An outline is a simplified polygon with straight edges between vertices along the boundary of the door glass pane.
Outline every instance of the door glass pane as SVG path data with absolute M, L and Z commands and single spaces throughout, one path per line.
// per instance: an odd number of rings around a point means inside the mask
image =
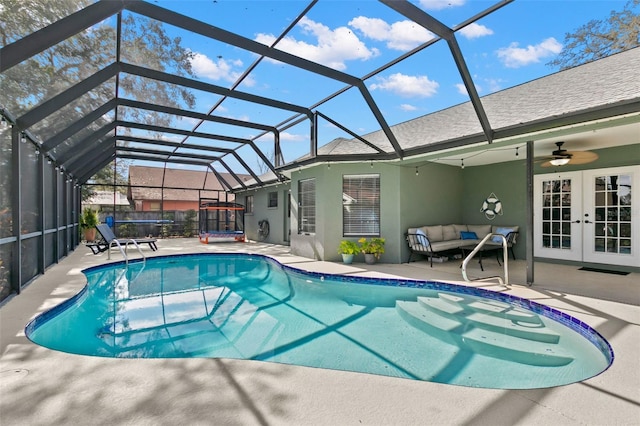
M 594 246 L 596 251 L 623 254 L 631 254 L 632 250 L 631 243 L 631 210 L 630 206 L 632 190 L 632 182 L 631 175 L 608 175 L 596 177 L 594 182 L 595 200 L 595 219 Z
M 557 179 L 542 182 L 543 193 L 542 198 L 543 209 L 542 214 L 542 243 L 544 248 L 567 249 L 571 249 L 571 238 L 570 234 L 571 228 L 571 189 L 572 183 L 570 179 Z

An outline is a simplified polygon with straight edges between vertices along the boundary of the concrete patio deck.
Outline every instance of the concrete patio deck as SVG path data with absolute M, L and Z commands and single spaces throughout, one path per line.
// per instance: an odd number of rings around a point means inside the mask
M 524 261 L 510 262 L 511 289 L 489 283 L 469 284 L 505 291 L 561 309 L 594 327 L 612 344 L 616 357 L 612 366 L 603 374 L 579 383 L 559 387 L 529 390 L 500 390 L 471 388 L 364 374 L 250 361 L 223 359 L 112 359 L 74 355 L 50 350 L 31 343 L 24 335 L 24 327 L 30 319 L 77 293 L 87 283 L 80 270 L 107 261 L 107 254 L 93 255 L 88 248 L 81 246 L 0 307 L 0 425 L 148 425 L 181 424 L 200 425 L 383 425 L 466 424 L 483 425 L 640 425 L 640 273 L 623 276 L 580 271 L 574 266 L 536 263 L 534 287 L 524 287 Z M 144 251 L 150 256 L 193 252 L 246 251 L 270 255 L 282 263 L 303 269 L 333 273 L 460 281 L 459 262 L 429 265 L 425 261 L 398 265 L 357 263 L 352 265 L 315 261 L 290 254 L 288 247 L 254 243 L 199 244 L 197 239 L 159 240 L 157 252 Z M 498 266 L 495 260 L 485 259 L 486 276 L 496 274 Z M 473 263 L 469 273 L 477 277 L 481 270 Z M 112 250 L 112 260 L 121 260 L 121 254 Z

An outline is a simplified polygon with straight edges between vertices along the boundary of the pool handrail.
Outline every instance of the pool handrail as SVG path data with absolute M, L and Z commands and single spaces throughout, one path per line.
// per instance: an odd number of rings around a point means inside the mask
M 128 239 L 125 243 L 125 248 L 123 249 L 121 244 L 118 239 L 113 239 L 108 243 L 110 248 L 112 243 L 118 247 L 125 260 L 125 264 L 128 265 L 128 255 L 127 250 L 130 243 L 131 243 L 135 246 L 142 257 L 144 262 L 146 262 L 146 257 L 139 245 L 135 239 Z M 108 260 L 111 260 L 110 255 L 111 251 L 109 247 L 108 252 Z
M 466 282 L 471 282 L 467 275 L 467 266 L 469 262 L 488 240 L 494 237 L 500 237 L 502 243 L 503 253 L 504 281 L 501 276 L 489 277 L 474 280 L 477 281 L 488 280 L 496 278 L 498 279 L 501 285 L 509 286 L 508 263 L 508 249 L 507 240 L 504 235 L 496 233 L 490 233 L 484 237 L 463 261 L 461 268 L 463 277 Z

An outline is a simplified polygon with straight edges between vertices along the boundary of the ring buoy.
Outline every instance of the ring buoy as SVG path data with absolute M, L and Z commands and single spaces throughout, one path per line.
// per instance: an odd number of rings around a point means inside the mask
M 491 193 L 490 196 L 485 199 L 480 210 L 480 211 L 484 213 L 488 220 L 492 220 L 498 215 L 503 215 L 503 210 L 501 201 L 494 195 L 496 194 Z

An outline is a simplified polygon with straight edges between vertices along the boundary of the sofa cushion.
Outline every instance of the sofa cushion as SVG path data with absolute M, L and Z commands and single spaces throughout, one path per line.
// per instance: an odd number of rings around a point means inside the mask
M 431 243 L 442 241 L 443 241 L 443 234 L 442 225 L 437 225 L 433 226 L 426 226 L 422 227 Z
M 512 229 L 513 232 L 518 232 L 519 230 L 519 226 L 497 225 L 493 225 L 492 228 L 491 232 L 493 233 L 497 233 L 499 228 L 508 228 Z
M 454 225 L 444 225 L 443 227 L 442 225 L 443 241 L 445 241 L 458 239 L 460 238 L 459 233 L 457 233 Z
M 502 235 L 506 237 L 508 234 L 514 231 L 514 229 L 509 227 L 498 227 L 491 233 Z M 492 242 L 497 243 L 502 243 L 502 238 L 496 235 L 497 236 L 492 237 Z
M 461 232 L 460 233 L 460 239 L 465 240 L 477 240 L 478 238 L 477 234 L 475 232 L 467 231 L 463 231 Z
M 432 243 L 431 247 L 434 252 L 438 252 L 448 250 L 453 250 L 458 248 L 466 244 L 472 244 L 469 242 L 473 240 L 466 240 L 454 239 L 456 240 L 443 241 Z
M 456 238 L 460 239 L 461 237 L 461 232 L 467 232 L 468 230 L 467 225 L 453 224 L 455 225 L 453 225 L 455 229 L 457 234 Z
M 491 225 L 468 225 L 468 231 L 476 233 L 479 239 L 483 239 L 487 234 L 491 233 L 491 229 L 492 229 Z

